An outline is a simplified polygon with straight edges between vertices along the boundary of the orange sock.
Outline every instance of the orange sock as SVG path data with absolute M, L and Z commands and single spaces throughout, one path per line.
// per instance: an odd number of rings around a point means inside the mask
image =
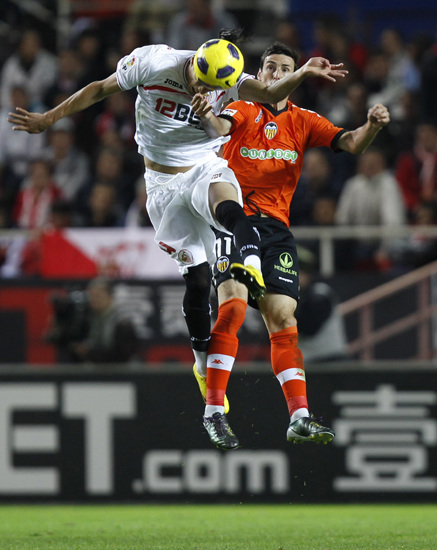
M 298 347 L 298 334 L 297 327 L 289 327 L 270 335 L 271 347 L 271 358 L 273 371 L 281 385 L 287 404 L 290 416 L 299 408 L 308 408 L 305 373 L 302 353 Z
M 232 298 L 219 306 L 218 318 L 211 333 L 211 338 L 208 349 L 207 368 L 207 405 L 217 405 L 222 406 L 224 403 L 224 398 L 230 375 L 238 349 L 238 341 L 237 334 L 244 320 L 246 311 L 247 304 L 245 300 L 237 298 Z

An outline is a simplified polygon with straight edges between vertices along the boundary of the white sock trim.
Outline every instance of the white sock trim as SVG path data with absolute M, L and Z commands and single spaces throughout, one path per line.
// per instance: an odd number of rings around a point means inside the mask
M 204 416 L 207 417 L 211 417 L 214 413 L 219 412 L 220 414 L 224 414 L 224 406 L 212 405 L 206 405 L 205 408 Z
M 282 387 L 285 382 L 292 380 L 299 380 L 306 381 L 305 373 L 304 369 L 296 368 L 291 368 L 283 371 L 277 374 L 276 376 Z
M 251 254 L 245 258 L 244 263 L 245 266 L 250 265 L 261 271 L 261 262 L 260 257 L 254 254 Z
M 293 412 L 293 413 L 290 418 L 290 421 L 293 422 L 297 420 L 302 417 L 310 417 L 308 409 L 302 407 Z

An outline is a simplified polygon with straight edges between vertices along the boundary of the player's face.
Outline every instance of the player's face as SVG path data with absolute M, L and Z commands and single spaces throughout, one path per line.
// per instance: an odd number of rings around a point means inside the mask
M 260 69 L 257 76 L 259 80 L 267 84 L 281 79 L 288 75 L 294 71 L 294 60 L 291 58 L 283 54 L 273 54 L 266 57 L 262 70 Z
M 197 79 L 193 67 L 193 61 L 194 57 L 193 57 L 190 64 L 187 66 L 186 75 L 189 88 L 193 96 L 197 93 L 204 94 L 214 90 L 215 88 L 207 86 L 202 82 Z

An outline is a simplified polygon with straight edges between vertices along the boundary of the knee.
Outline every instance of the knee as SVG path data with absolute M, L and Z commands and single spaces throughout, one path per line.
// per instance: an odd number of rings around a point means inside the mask
M 187 273 L 184 276 L 186 286 L 186 290 L 184 298 L 184 308 L 190 305 L 200 307 L 205 306 L 205 304 L 209 304 L 209 299 L 211 288 L 211 272 L 209 264 L 206 261 L 205 263 L 189 268 Z
M 278 308 L 272 310 L 264 314 L 265 321 L 270 334 L 271 333 L 277 332 L 288 328 L 297 326 L 297 321 L 294 314 L 294 309 L 284 309 Z

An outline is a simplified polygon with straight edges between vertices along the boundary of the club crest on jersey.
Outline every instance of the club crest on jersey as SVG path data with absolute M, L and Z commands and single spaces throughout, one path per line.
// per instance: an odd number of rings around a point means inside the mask
M 182 249 L 178 254 L 178 259 L 181 263 L 188 264 L 192 264 L 194 261 L 193 257 L 191 252 L 185 249 Z
M 264 132 L 266 136 L 269 140 L 275 137 L 278 131 L 278 127 L 276 123 L 274 122 L 268 122 L 264 128 Z
M 222 256 L 217 260 L 216 265 L 219 272 L 223 273 L 228 269 L 229 265 L 229 258 L 225 256 Z

